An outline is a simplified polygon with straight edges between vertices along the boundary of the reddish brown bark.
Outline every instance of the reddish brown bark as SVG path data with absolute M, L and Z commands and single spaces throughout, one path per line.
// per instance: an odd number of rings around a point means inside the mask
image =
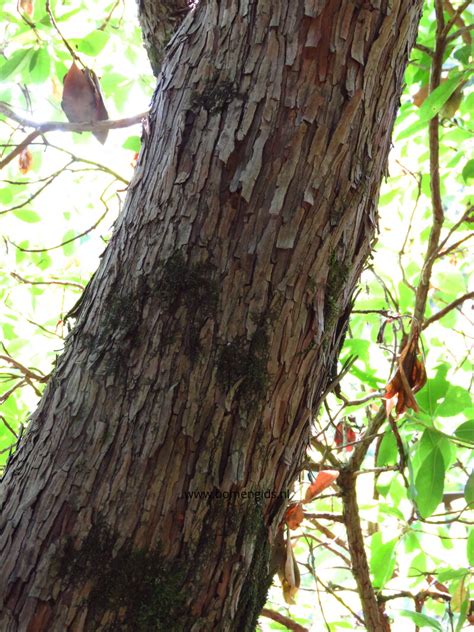
M 1 499 L 0 551 L 2 556 L 0 629 L 7 631 L 122 630 L 253 630 L 269 584 L 269 544 L 286 505 L 282 498 L 218 500 L 183 497 L 188 490 L 205 492 L 286 491 L 294 480 L 306 448 L 310 423 L 330 375 L 341 341 L 351 295 L 369 250 L 376 222 L 376 205 L 409 49 L 414 41 L 422 1 L 407 0 L 355 3 L 349 0 L 239 1 L 205 2 L 185 20 L 170 46 L 154 98 L 149 133 L 116 230 L 78 311 L 78 320 L 25 438 L 7 471 Z

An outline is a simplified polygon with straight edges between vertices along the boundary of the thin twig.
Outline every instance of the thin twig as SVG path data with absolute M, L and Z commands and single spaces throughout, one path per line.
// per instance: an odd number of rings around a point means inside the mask
M 88 234 L 94 230 L 101 222 L 107 214 L 109 209 L 106 209 L 104 212 L 93 225 L 81 233 L 78 234 L 73 237 L 53 246 L 42 248 L 31 249 L 22 247 L 15 243 L 10 240 L 9 241 L 13 246 L 22 252 L 44 252 L 60 248 Z
M 444 317 L 448 313 L 466 301 L 474 298 L 474 291 L 465 294 L 459 297 L 450 303 L 448 305 L 432 316 L 424 321 L 422 329 L 426 329 L 428 326 Z
M 49 377 L 33 371 L 29 369 L 19 362 L 13 358 L 7 355 L 0 355 L 0 359 L 8 363 L 13 366 L 21 372 L 24 376 L 37 381 L 41 383 L 45 383 L 48 381 Z
M 261 612 L 261 616 L 268 618 L 284 626 L 289 630 L 293 632 L 309 632 L 308 628 L 301 625 L 284 615 L 273 610 L 267 608 L 263 608 Z
M 0 162 L 0 169 L 8 164 L 39 136 L 51 131 L 78 132 L 98 132 L 113 129 L 120 129 L 141 123 L 143 119 L 147 117 L 148 111 L 130 117 L 114 120 L 107 120 L 94 122 L 74 123 L 69 123 L 57 121 L 52 121 L 40 123 L 18 115 L 6 104 L 0 102 L 0 113 L 16 122 L 23 127 L 35 128 L 27 137 Z
M 48 281 L 32 281 L 24 278 L 14 272 L 10 272 L 11 276 L 15 279 L 25 284 L 36 285 L 54 285 L 67 286 L 74 287 L 83 291 L 85 287 L 79 283 L 63 281 L 52 280 Z

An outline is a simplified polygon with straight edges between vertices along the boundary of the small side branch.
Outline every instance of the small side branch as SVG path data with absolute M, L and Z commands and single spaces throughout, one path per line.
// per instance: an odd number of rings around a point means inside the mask
M 8 105 L 0 102 L 0 113 L 24 127 L 34 128 L 34 131 L 28 134 L 25 139 L 2 160 L 0 162 L 0 169 L 8 164 L 39 136 L 52 131 L 75 132 L 86 132 L 84 131 L 96 132 L 124 128 L 141 123 L 148 115 L 148 111 L 130 117 L 114 120 L 108 120 L 95 122 L 75 123 L 70 123 L 55 121 L 51 121 L 40 123 L 16 114 Z
M 290 618 L 275 611 L 271 610 L 267 608 L 262 608 L 261 615 L 274 621 L 284 626 L 289 630 L 293 632 L 309 632 L 307 628 L 299 624 Z
M 474 299 L 474 291 L 465 294 L 459 297 L 450 303 L 448 305 L 432 316 L 424 321 L 422 329 L 426 329 L 428 326 L 444 317 L 448 313 L 454 309 L 458 307 L 468 300 Z

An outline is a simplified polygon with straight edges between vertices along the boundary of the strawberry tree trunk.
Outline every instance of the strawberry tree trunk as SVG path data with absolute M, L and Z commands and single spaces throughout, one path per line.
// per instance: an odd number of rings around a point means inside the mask
M 9 465 L 2 485 L 0 540 L 2 561 L 0 630 L 10 632 L 132 630 L 253 630 L 270 582 L 268 549 L 285 507 L 284 493 L 291 487 L 305 454 L 311 421 L 331 375 L 343 335 L 353 289 L 368 254 L 376 222 L 376 204 L 409 51 L 415 38 L 422 0 L 381 0 L 374 2 L 296 0 L 202 2 L 184 21 L 169 46 L 154 96 L 139 163 L 112 238 L 76 312 L 77 321 L 25 437 Z

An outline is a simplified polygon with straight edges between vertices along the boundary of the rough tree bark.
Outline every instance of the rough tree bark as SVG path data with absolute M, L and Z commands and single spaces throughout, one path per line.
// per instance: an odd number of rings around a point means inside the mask
M 169 45 L 153 101 L 148 132 L 126 204 L 101 263 L 81 302 L 77 320 L 26 436 L 5 473 L 1 503 L 1 631 L 130 630 L 253 630 L 270 583 L 269 548 L 286 503 L 280 497 L 218 499 L 216 493 L 289 489 L 305 454 L 311 420 L 330 377 L 342 339 L 353 290 L 368 254 L 376 223 L 376 205 L 409 51 L 414 42 L 422 0 L 271 0 L 204 2 L 186 17 Z M 213 498 L 187 498 L 188 490 L 215 493 Z M 143 0 L 142 11 L 154 3 Z

